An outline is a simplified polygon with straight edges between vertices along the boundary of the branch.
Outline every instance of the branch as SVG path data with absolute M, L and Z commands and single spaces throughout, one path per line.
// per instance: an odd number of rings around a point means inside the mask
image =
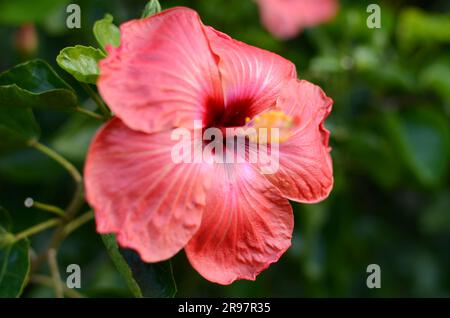
M 56 257 L 56 250 L 54 249 L 49 249 L 47 254 L 49 267 L 51 274 L 51 275 L 53 282 L 53 286 L 55 290 L 56 299 L 57 298 L 63 298 L 63 286 L 62 284 Z
M 53 287 L 54 283 L 52 278 L 44 275 L 40 275 L 36 274 L 30 277 L 30 283 L 42 285 L 48 287 Z M 85 296 L 73 289 L 71 289 L 66 286 L 61 282 L 61 284 L 63 287 L 63 291 L 65 295 L 71 298 L 84 298 Z

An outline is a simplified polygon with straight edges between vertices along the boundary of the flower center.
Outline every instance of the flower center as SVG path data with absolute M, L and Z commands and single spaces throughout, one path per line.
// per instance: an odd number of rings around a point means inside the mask
M 253 129 L 251 134 L 249 134 L 249 139 L 254 142 L 261 143 L 274 143 L 272 142 L 282 143 L 286 141 L 291 137 L 293 130 L 297 124 L 298 121 L 281 110 L 273 109 L 264 112 L 252 118 L 248 117 L 244 120 L 246 121 L 245 127 Z
M 276 108 L 271 108 L 257 114 L 251 106 L 253 101 L 247 100 L 237 100 L 224 106 L 214 100 L 209 100 L 207 105 L 209 110 L 205 115 L 204 121 L 206 124 L 204 129 L 213 128 L 219 128 L 223 134 L 223 142 L 227 139 L 245 135 L 247 140 L 261 144 L 274 143 L 282 143 L 288 140 L 292 135 L 295 128 L 298 124 L 297 118 L 286 114 L 283 110 Z M 232 133 L 233 129 L 238 129 Z
M 228 103 L 225 107 L 222 101 L 218 101 L 213 99 L 209 99 L 207 103 L 207 108 L 208 110 L 205 115 L 204 122 L 206 123 L 206 127 L 215 127 L 219 128 L 230 127 L 241 127 L 245 125 L 245 118 L 249 116 L 255 115 L 250 106 L 253 102 L 250 100 L 236 100 Z

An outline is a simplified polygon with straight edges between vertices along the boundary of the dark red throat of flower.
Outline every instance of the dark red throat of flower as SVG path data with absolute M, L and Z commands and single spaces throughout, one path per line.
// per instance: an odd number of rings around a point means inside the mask
M 245 126 L 246 122 L 246 118 L 252 118 L 255 114 L 251 107 L 252 103 L 250 100 L 241 100 L 230 103 L 225 107 L 223 103 L 212 100 L 209 100 L 207 104 L 205 116 L 204 120 L 206 128 L 214 127 L 219 128 L 236 127 L 240 127 Z
M 264 111 L 260 113 L 256 113 L 252 107 L 252 102 L 248 100 L 243 100 L 228 104 L 225 108 L 222 104 L 212 102 L 208 103 L 206 115 L 204 120 L 205 124 L 204 129 L 213 128 L 218 128 L 224 132 L 229 128 L 237 128 L 241 127 L 245 129 L 253 129 L 255 135 L 249 139 L 258 142 L 262 140 L 258 137 L 261 129 L 264 129 L 268 137 L 264 138 L 265 142 L 273 142 L 274 140 L 270 138 L 272 129 L 278 129 L 277 133 L 276 141 L 280 143 L 288 140 L 298 123 L 298 119 L 288 115 L 280 109 L 272 108 Z M 224 134 L 224 141 L 228 137 Z

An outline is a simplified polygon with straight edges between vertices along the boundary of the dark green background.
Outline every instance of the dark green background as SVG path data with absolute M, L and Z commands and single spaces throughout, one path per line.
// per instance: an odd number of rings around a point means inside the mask
M 308 296 L 356 297 L 450 296 L 450 197 L 449 174 L 450 64 L 450 1 L 377 1 L 382 10 L 382 29 L 366 28 L 366 5 L 375 1 L 341 1 L 340 12 L 333 22 L 304 32 L 297 38 L 285 42 L 274 39 L 260 24 L 256 3 L 249 0 L 213 0 L 181 1 L 161 0 L 163 9 L 180 4 L 197 9 L 204 22 L 238 39 L 275 52 L 291 60 L 297 65 L 299 77 L 320 85 L 334 101 L 334 108 L 325 125 L 331 130 L 331 143 L 334 166 L 335 186 L 329 198 L 322 203 L 313 205 L 294 205 L 296 219 L 293 245 L 280 261 L 258 276 L 256 282 L 237 282 L 229 286 L 219 286 L 205 280 L 190 267 L 183 252 L 174 258 L 174 272 L 180 296 Z M 79 44 L 96 46 L 91 30 L 94 22 L 108 12 L 114 16 L 116 23 L 139 17 L 146 1 L 114 0 L 78 1 L 82 10 L 82 29 L 69 31 L 65 26 L 65 1 L 55 0 L 54 11 L 40 8 L 41 1 L 24 1 L 23 10 L 6 16 L 0 11 L 0 72 L 30 57 L 41 57 L 48 61 L 77 90 L 82 101 L 90 103 L 78 84 L 54 63 L 58 52 L 64 47 Z M 25 197 L 64 206 L 73 192 L 71 179 L 54 162 L 33 150 L 19 148 L 13 150 L 0 148 L 0 204 L 12 212 L 15 233 L 49 217 L 43 213 L 23 207 Z M 78 262 L 82 269 L 82 293 L 88 296 L 131 296 L 125 284 L 106 254 L 105 249 L 91 222 L 65 241 L 58 256 L 64 276 L 65 265 Z M 85 151 L 98 124 L 77 115 L 40 110 L 35 112 L 42 129 L 42 140 L 82 168 Z M 13 44 L 17 26 L 30 18 L 37 23 L 39 47 L 34 56 L 24 56 L 17 53 Z M 382 289 L 371 290 L 366 287 L 366 266 L 373 263 L 381 265 Z M 51 289 L 29 285 L 24 292 L 25 297 L 54 296 Z M 32 246 L 39 250 L 50 233 L 44 233 L 32 238 Z

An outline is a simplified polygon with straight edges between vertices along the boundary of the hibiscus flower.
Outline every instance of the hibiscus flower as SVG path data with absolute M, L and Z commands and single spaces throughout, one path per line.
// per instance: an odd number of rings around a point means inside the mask
M 329 21 L 335 16 L 338 10 L 338 4 L 337 0 L 256 0 L 259 6 L 262 23 L 269 31 L 274 36 L 281 39 L 286 39 L 296 37 L 304 28 L 311 27 Z
M 297 78 L 294 65 L 276 54 L 247 45 L 204 25 L 195 11 L 180 7 L 167 10 L 145 19 L 129 21 L 121 26 L 121 44 L 119 48 L 108 47 L 108 57 L 100 63 L 99 91 L 116 116 L 102 127 L 90 146 L 84 171 L 87 200 L 95 211 L 97 231 L 101 233 L 116 233 L 120 246 L 137 250 L 144 262 L 156 262 L 168 259 L 184 248 L 190 263 L 205 279 L 222 284 L 229 284 L 238 279 L 254 280 L 256 275 L 278 260 L 290 245 L 293 228 L 293 214 L 288 199 L 308 203 L 320 201 L 329 195 L 333 181 L 328 132 L 322 124 L 330 111 L 332 102 L 319 87 Z M 193 129 L 193 121 L 201 121 L 202 129 L 249 126 L 270 125 L 281 120 L 292 122 L 295 117 L 295 123 L 279 145 L 279 169 L 273 174 L 261 174 L 257 164 L 243 163 L 173 162 L 171 152 L 177 141 L 172 138 L 173 129 Z

